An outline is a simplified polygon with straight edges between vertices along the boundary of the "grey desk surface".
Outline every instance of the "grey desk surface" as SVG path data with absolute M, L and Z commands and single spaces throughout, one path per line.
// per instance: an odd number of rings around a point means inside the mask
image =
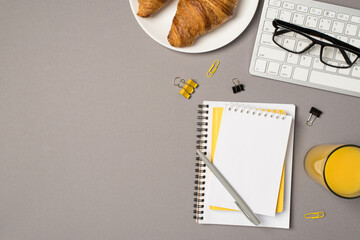
M 360 199 L 345 200 L 332 196 L 309 178 L 303 168 L 303 158 L 308 149 L 317 144 L 328 143 L 349 143 L 360 144 L 359 123 L 360 99 L 250 76 L 248 72 L 250 58 L 260 14 L 259 8 L 255 17 L 245 32 L 228 46 L 213 52 L 201 54 L 183 54 L 166 49 L 152 40 L 138 25 L 126 0 L 86 1 L 40 1 L 0 0 L 0 212 L 0 239 L 34 240 L 49 239 L 282 239 L 356 239 L 360 234 Z M 197 104 L 204 100 L 271 102 L 296 104 L 297 109 L 292 194 L 291 229 L 285 230 L 227 226 L 207 226 L 195 224 L 192 218 L 194 167 L 194 152 Z M 172 85 L 175 76 L 195 79 L 201 85 L 190 100 L 183 99 Z M 311 105 L 324 111 L 323 116 L 311 128 L 304 125 Z M 246 91 L 236 95 L 231 92 L 231 80 L 239 76 L 246 86 Z M 221 67 L 212 79 L 208 79 L 205 75 L 214 58 L 221 60 Z M 327 214 L 324 219 L 311 221 L 303 219 L 306 212 L 323 210 Z M 358 0 L 344 0 L 341 4 L 348 7 L 360 8 Z M 325 0 L 333 4 L 337 0 Z

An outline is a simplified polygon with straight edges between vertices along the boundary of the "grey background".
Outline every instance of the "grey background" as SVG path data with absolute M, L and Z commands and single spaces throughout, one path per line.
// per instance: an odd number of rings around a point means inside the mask
M 248 29 L 230 45 L 212 52 L 201 54 L 183 54 L 165 48 L 155 42 L 141 28 L 133 17 L 128 0 L 76 1 L 24 0 L 0 1 L 0 215 L 0 239 L 8 240 L 75 239 L 308 239 L 357 239 L 360 234 L 360 215 L 359 200 L 345 200 L 333 196 L 309 178 L 303 168 L 303 159 L 308 149 L 317 144 L 332 143 L 347 143 L 360 144 L 359 116 L 360 102 L 358 98 L 312 89 L 250 76 L 248 70 L 262 3 Z M 291 229 L 287 230 L 195 224 L 192 218 L 196 117 L 197 105 L 204 100 L 292 103 L 297 105 L 292 194 Z M 172 84 L 175 76 L 195 79 L 200 85 L 190 101 L 183 98 Z M 313 127 L 306 127 L 304 122 L 312 105 L 325 112 Z M 231 92 L 231 80 L 239 76 L 247 90 L 236 95 Z M 310 211 L 326 211 L 326 217 L 320 220 L 304 220 L 304 214 Z M 212 79 L 206 78 L 206 73 L 215 58 L 221 61 L 220 67 Z M 358 0 L 343 0 L 341 5 L 360 9 Z M 337 0 L 325 0 L 336 4 Z

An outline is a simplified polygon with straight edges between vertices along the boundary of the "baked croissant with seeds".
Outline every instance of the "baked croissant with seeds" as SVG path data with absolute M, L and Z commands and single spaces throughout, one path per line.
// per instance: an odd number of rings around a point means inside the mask
M 179 0 L 177 7 L 177 11 L 173 20 L 171 28 L 168 37 L 168 42 L 175 47 L 184 47 L 192 45 L 194 43 L 195 39 L 204 34 L 221 25 L 232 17 L 237 4 L 238 0 Z
M 139 8 L 137 14 L 138 16 L 143 17 L 145 18 L 150 16 L 156 12 L 164 5 L 167 0 L 138 0 L 139 4 Z

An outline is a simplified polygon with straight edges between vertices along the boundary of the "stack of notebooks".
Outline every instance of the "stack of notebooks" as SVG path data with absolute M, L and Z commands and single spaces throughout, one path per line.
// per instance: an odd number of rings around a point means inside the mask
M 260 227 L 289 228 L 290 219 L 291 180 L 293 156 L 294 123 L 295 119 L 295 106 L 288 104 L 240 103 L 205 101 L 199 106 L 198 141 L 198 148 L 208 157 L 240 195 L 260 220 Z M 218 180 L 198 157 L 197 157 L 195 204 L 194 217 L 199 224 L 217 224 L 254 226 L 238 208 L 232 197 Z

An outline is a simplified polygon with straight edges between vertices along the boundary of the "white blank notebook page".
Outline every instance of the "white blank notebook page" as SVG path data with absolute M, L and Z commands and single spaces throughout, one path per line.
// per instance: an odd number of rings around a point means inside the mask
M 283 166 L 287 148 L 292 118 L 291 116 L 281 116 L 276 119 L 277 114 L 270 118 L 273 114 L 262 112 L 260 117 L 257 112 L 253 115 L 251 111 L 249 113 L 231 110 L 224 108 L 221 124 L 214 157 L 214 164 L 220 171 L 255 213 L 270 216 L 275 216 L 277 202 Z M 209 190 L 209 205 L 234 209 L 238 209 L 234 202 L 234 200 L 219 181 L 215 177 L 211 176 Z

